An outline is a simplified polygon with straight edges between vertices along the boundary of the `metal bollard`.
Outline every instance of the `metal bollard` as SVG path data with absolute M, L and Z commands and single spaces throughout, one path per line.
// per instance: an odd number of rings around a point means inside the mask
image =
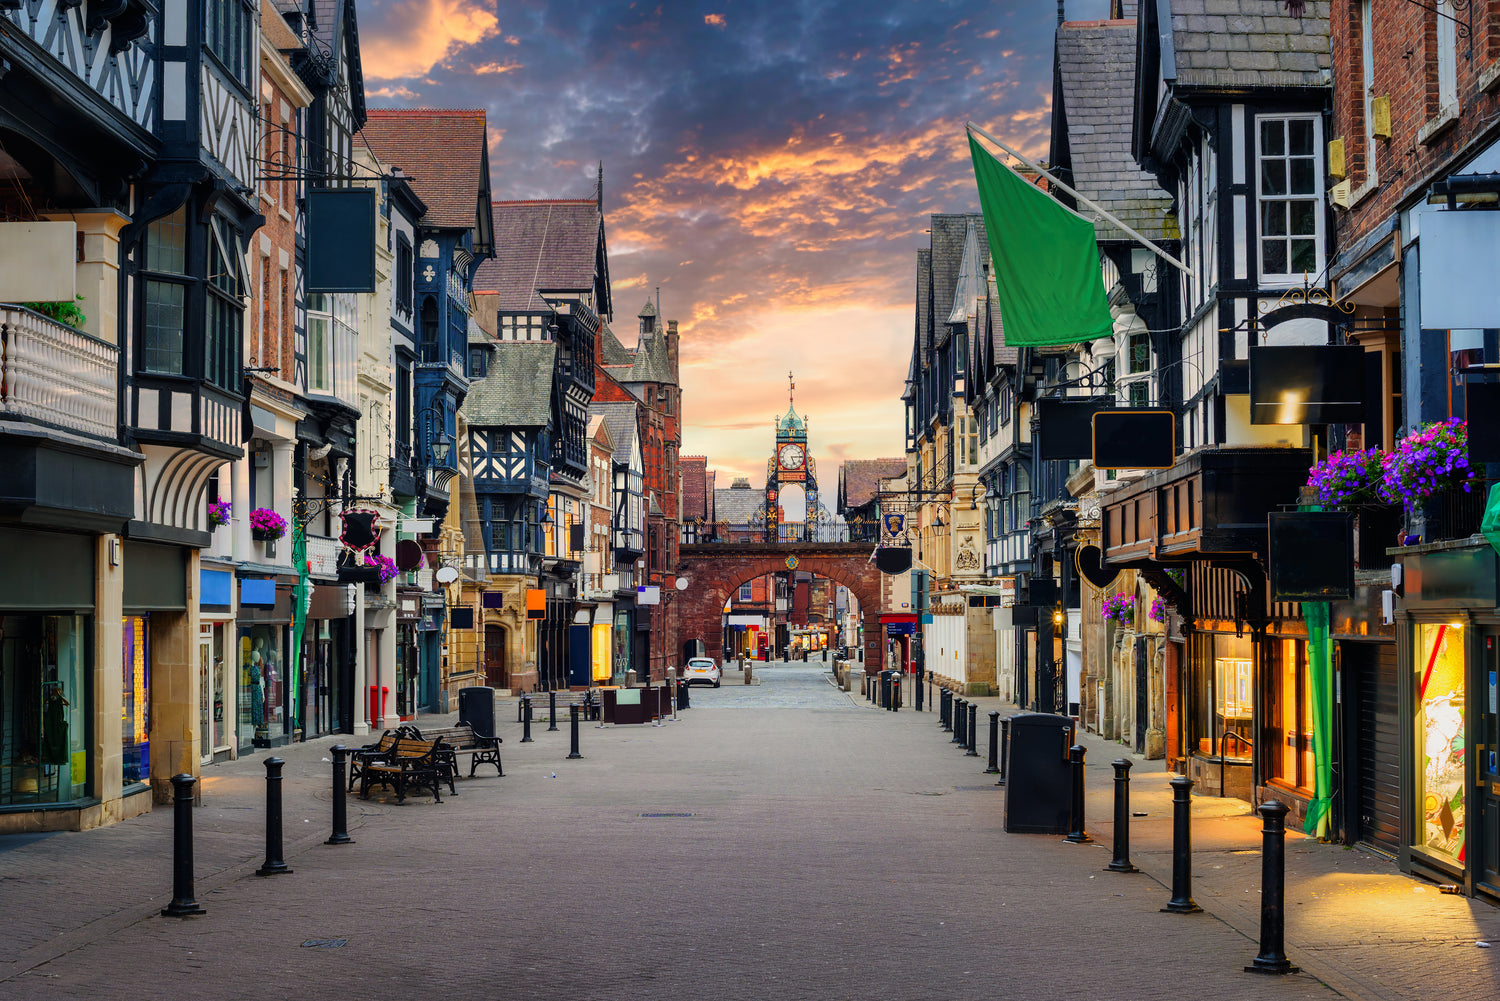
M 281 772 L 285 763 L 283 759 L 271 757 L 264 762 L 266 770 L 266 856 L 263 865 L 254 873 L 259 876 L 290 874 L 294 871 L 282 859 L 283 844 L 282 819 Z
M 939 727 L 946 732 L 951 728 L 951 693 L 946 687 L 940 690 L 939 719 Z
M 1193 900 L 1191 894 L 1190 799 L 1190 790 L 1194 781 L 1184 776 L 1177 776 L 1170 780 L 1174 795 L 1172 900 L 1161 911 L 1172 913 L 1197 913 L 1203 910 Z
M 161 912 L 162 916 L 186 917 L 207 913 L 194 899 L 194 877 L 192 813 L 194 799 L 193 788 L 196 780 L 192 775 L 184 773 L 171 777 L 174 788 L 173 899 Z
M 964 735 L 964 730 L 967 718 L 966 702 L 955 695 L 953 711 L 954 716 L 953 725 L 953 736 L 950 741 L 962 747 L 966 746 L 966 739 Z
M 557 697 L 556 690 L 549 691 L 549 723 L 548 732 L 558 731 L 560 729 L 557 724 Z
M 914 695 L 915 711 L 920 712 L 924 711 L 923 688 L 923 683 L 920 676 L 914 676 Z
M 927 676 L 927 702 L 930 708 L 934 702 L 933 695 L 933 679 L 930 673 Z
M 1064 841 L 1071 843 L 1086 843 L 1094 840 L 1086 833 L 1084 813 L 1084 769 L 1085 747 L 1075 744 L 1070 748 L 1069 757 L 1071 778 L 1070 821 L 1070 831 Z
M 999 745 L 999 711 L 992 711 L 988 713 L 989 721 L 989 750 L 988 763 L 984 774 L 998 774 L 1000 770 L 998 765 Z
M 569 705 L 571 734 L 571 749 L 566 759 L 578 759 L 583 757 L 579 751 L 580 733 L 579 727 L 580 707 L 575 704 Z
M 1006 764 L 1010 734 L 1010 718 L 1001 720 L 1001 744 L 999 770 L 1000 778 L 996 781 L 996 786 L 1004 786 L 1006 782 Z
M 1244 968 L 1246 972 L 1279 975 L 1299 972 L 1299 968 L 1290 964 L 1285 953 L 1284 938 L 1285 920 L 1284 897 L 1285 855 L 1284 851 L 1285 817 L 1289 809 L 1277 800 L 1268 800 L 1257 808 L 1263 819 L 1262 897 L 1260 951 L 1251 965 Z
M 347 834 L 346 774 L 346 757 L 351 748 L 341 745 L 336 745 L 331 748 L 333 756 L 333 797 L 332 816 L 333 832 L 324 844 L 332 845 L 349 844 L 355 841 Z
M 902 699 L 902 688 L 904 677 L 902 673 L 897 672 L 892 674 L 891 678 L 889 708 L 893 712 L 899 711 Z
M 1129 858 L 1129 827 L 1130 821 L 1129 798 L 1129 772 L 1132 766 L 1132 761 L 1121 758 L 1111 762 L 1115 772 L 1114 806 L 1113 857 L 1105 870 L 1117 872 L 1139 872 Z
M 531 697 L 527 695 L 522 697 L 523 736 L 520 742 L 533 742 L 531 731 L 533 712 Z
M 979 756 L 977 750 L 977 703 L 970 701 L 968 709 L 968 718 L 965 729 L 966 745 L 966 756 Z

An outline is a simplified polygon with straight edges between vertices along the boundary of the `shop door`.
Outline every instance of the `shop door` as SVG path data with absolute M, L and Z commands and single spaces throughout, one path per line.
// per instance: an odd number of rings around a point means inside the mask
M 1394 644 L 1379 643 L 1340 642 L 1339 651 L 1343 688 L 1347 762 L 1344 783 L 1350 814 L 1345 820 L 1346 836 L 1393 857 L 1398 854 L 1401 841 L 1400 818 L 1400 747 L 1397 689 L 1396 651 Z
M 214 755 L 212 706 L 214 705 L 214 690 L 215 672 L 211 670 L 214 660 L 212 626 L 204 633 L 200 633 L 199 644 L 200 702 L 199 706 L 200 722 L 200 761 L 207 763 L 212 761 Z
M 1146 736 L 1149 713 L 1148 705 L 1149 645 L 1147 637 L 1138 635 L 1135 642 L 1135 681 L 1134 748 L 1136 753 L 1144 755 L 1146 750 Z
M 1478 880 L 1491 894 L 1500 895 L 1500 685 L 1496 675 L 1500 670 L 1499 630 L 1486 629 L 1482 635 L 1481 688 L 1483 703 L 1475 708 L 1481 709 L 1475 770 L 1480 794 L 1481 830 L 1477 832 L 1479 843 L 1482 847 Z
M 509 683 L 506 668 L 505 633 L 503 627 L 496 625 L 486 625 L 484 638 L 486 683 L 489 687 L 509 689 Z

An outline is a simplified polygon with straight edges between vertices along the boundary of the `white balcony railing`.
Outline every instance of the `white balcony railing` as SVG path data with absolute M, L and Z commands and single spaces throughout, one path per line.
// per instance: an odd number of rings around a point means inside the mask
M 0 417 L 22 417 L 109 439 L 117 438 L 118 354 L 116 346 L 15 305 L 0 305 Z

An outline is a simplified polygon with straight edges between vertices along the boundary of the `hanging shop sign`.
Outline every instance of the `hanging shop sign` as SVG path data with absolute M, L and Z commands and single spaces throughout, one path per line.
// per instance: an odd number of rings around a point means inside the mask
M 381 530 L 380 516 L 377 511 L 366 509 L 347 509 L 340 514 L 341 524 L 340 542 L 347 548 L 356 553 L 363 553 L 374 547 L 378 543 Z

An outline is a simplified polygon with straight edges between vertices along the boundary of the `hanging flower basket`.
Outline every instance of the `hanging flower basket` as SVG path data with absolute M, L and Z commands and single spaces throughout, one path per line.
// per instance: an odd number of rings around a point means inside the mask
M 215 501 L 208 504 L 208 521 L 211 528 L 227 524 L 231 521 L 232 505 L 229 501 Z
M 288 524 L 282 517 L 272 510 L 267 508 L 258 508 L 251 511 L 249 518 L 253 537 L 258 541 L 267 541 L 281 538 L 285 533 Z
M 1455 418 L 1425 426 L 1398 442 L 1393 451 L 1384 458 L 1382 474 L 1382 494 L 1389 503 L 1401 505 L 1409 513 L 1414 512 L 1420 504 L 1442 493 L 1473 490 L 1476 476 L 1469 464 L 1467 452 L 1467 423 Z
M 393 559 L 382 555 L 366 552 L 364 556 L 364 562 L 366 566 L 378 569 L 379 583 L 383 586 L 398 575 L 399 571 Z
M 1122 623 L 1129 623 L 1133 621 L 1135 602 L 1133 596 L 1122 594 L 1113 594 L 1104 599 L 1101 606 L 1101 615 L 1107 621 L 1114 621 Z
M 1159 623 L 1164 623 L 1166 619 L 1166 607 L 1163 599 L 1159 597 L 1155 597 L 1152 601 L 1149 611 L 1149 616 L 1152 621 Z
M 1383 477 L 1382 454 L 1378 448 L 1335 452 L 1310 468 L 1307 483 L 1322 506 L 1329 508 L 1346 508 L 1382 502 Z

